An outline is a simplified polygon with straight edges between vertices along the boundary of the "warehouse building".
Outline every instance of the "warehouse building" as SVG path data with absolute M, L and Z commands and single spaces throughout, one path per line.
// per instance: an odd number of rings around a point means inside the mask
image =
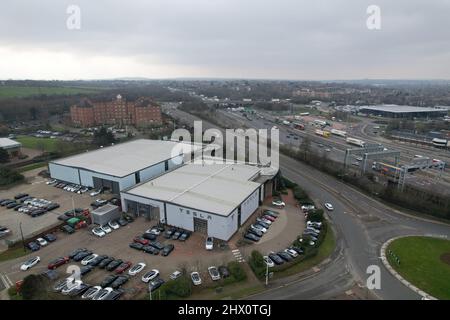
M 65 158 L 50 162 L 48 166 L 50 176 L 55 179 L 66 182 L 89 187 L 99 188 L 104 187 L 110 190 L 115 194 L 119 194 L 121 190 L 125 189 L 175 168 L 191 158 L 193 152 L 201 147 L 189 144 L 170 141 L 164 141 L 140 139 L 132 141 Z
M 395 118 L 433 118 L 442 117 L 448 114 L 448 110 L 444 108 L 430 108 L 410 106 L 390 105 L 380 105 L 378 106 L 365 106 L 359 108 L 359 112 L 364 114 L 384 117 Z
M 239 229 L 258 208 L 266 196 L 271 195 L 275 182 L 274 177 L 278 174 L 278 170 L 272 168 L 233 162 L 229 163 L 201 164 L 189 163 L 181 166 L 172 171 L 140 184 L 122 191 L 121 195 L 123 211 L 138 216 L 143 215 L 153 219 L 157 219 L 163 223 L 188 230 L 202 233 L 226 241 Z
M 0 148 L 6 150 L 10 156 L 15 157 L 16 157 L 21 154 L 20 153 L 22 145 L 22 144 L 14 140 L 7 138 L 0 138 Z

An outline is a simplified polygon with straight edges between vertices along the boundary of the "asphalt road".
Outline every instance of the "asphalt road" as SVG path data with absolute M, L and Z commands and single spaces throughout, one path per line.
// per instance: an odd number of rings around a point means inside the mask
M 393 277 L 384 267 L 379 257 L 381 245 L 390 238 L 402 235 L 434 235 L 450 238 L 450 225 L 410 216 L 389 207 L 363 194 L 357 190 L 321 172 L 285 156 L 281 155 L 280 160 L 282 174 L 302 186 L 317 203 L 331 202 L 336 210 L 327 214 L 337 230 L 338 240 L 342 247 L 342 252 L 326 269 L 303 281 L 299 281 L 249 297 L 254 299 L 324 299 L 346 291 L 354 283 L 365 286 L 368 275 L 366 271 L 368 266 L 375 265 L 380 266 L 381 276 L 381 288 L 372 290 L 373 294 L 381 299 L 420 299 L 420 297 Z M 179 110 L 173 110 L 172 115 L 187 123 L 200 119 Z M 203 120 L 204 128 L 215 127 Z

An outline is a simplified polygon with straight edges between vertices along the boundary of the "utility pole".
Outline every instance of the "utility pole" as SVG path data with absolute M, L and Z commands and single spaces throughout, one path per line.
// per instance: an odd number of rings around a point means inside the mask
M 269 267 L 267 263 L 266 264 L 266 278 L 265 285 L 268 286 L 269 271 Z
M 72 194 L 71 198 L 72 202 L 73 216 L 75 216 L 75 209 L 74 198 Z
M 24 238 L 22 227 L 22 222 L 20 222 L 19 225 L 19 227 L 21 235 L 22 242 L 24 250 L 26 253 L 26 248 Z

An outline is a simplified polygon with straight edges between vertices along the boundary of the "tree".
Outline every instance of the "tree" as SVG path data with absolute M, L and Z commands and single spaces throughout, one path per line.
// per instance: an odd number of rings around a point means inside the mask
M 94 136 L 93 143 L 99 146 L 104 146 L 109 145 L 115 142 L 116 141 L 112 132 L 108 131 L 105 127 L 102 127 L 99 131 L 95 132 Z
M 311 147 L 311 141 L 309 137 L 304 137 L 302 143 L 301 142 L 299 149 L 300 147 L 300 153 L 304 161 L 305 160 L 307 159 L 308 152 L 309 154 Z
M 48 281 L 41 275 L 36 275 L 32 274 L 26 277 L 25 277 L 20 290 L 23 300 L 42 300 L 47 298 L 48 289 L 47 291 Z
M 0 149 L 0 163 L 4 163 L 9 162 L 10 159 L 9 154 L 5 149 L 1 148 Z

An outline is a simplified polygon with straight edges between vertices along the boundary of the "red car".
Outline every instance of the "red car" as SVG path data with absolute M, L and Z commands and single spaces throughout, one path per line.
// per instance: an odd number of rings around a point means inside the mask
M 271 216 L 267 215 L 264 215 L 263 218 L 272 222 L 275 221 L 275 218 Z
M 135 238 L 134 239 L 133 241 L 137 243 L 139 243 L 143 245 L 144 245 L 144 246 L 149 244 L 149 240 L 146 239 L 141 236 L 139 236 Z
M 69 262 L 69 257 L 59 257 L 50 262 L 48 266 L 48 269 L 54 270 L 55 269 L 62 265 L 63 265 Z
M 126 262 L 124 262 L 117 267 L 115 271 L 116 274 L 120 274 L 127 270 L 127 269 L 131 267 L 132 263 L 128 261 Z

